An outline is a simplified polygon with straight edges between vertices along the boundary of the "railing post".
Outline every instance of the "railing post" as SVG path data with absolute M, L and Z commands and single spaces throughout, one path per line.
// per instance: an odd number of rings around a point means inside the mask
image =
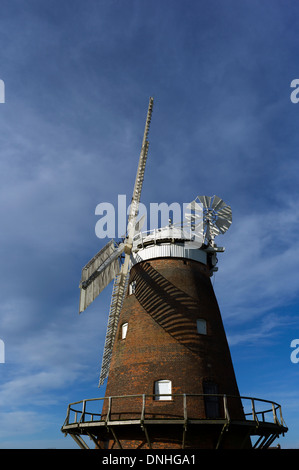
M 108 399 L 109 400 L 108 403 L 108 408 L 106 418 L 106 422 L 105 420 L 106 424 L 108 422 L 110 418 L 111 406 L 112 397 L 110 395 Z
M 281 405 L 279 405 L 280 417 L 280 423 L 283 427 L 283 419 Z
M 69 424 L 70 410 L 70 405 L 68 405 L 67 412 L 67 414 L 65 424 L 67 425 Z
M 183 397 L 183 407 L 184 423 L 183 434 L 182 445 L 182 449 L 186 448 L 185 447 L 185 444 L 187 428 L 187 418 L 188 420 L 187 411 L 187 396 L 184 392 Z
M 253 415 L 253 419 L 259 424 L 258 419 L 256 414 L 255 409 L 254 399 L 252 397 L 251 399 L 252 411 Z
M 227 419 L 227 421 L 230 421 L 230 417 L 227 404 L 227 397 L 225 393 L 223 396 L 223 400 L 225 415 L 225 419 Z
M 187 397 L 185 393 L 183 395 L 183 406 L 184 420 L 185 426 L 187 422 Z
M 143 423 L 145 415 L 145 394 L 143 394 L 142 397 L 142 407 L 141 418 L 141 422 Z
M 273 412 L 274 422 L 275 424 L 279 424 L 278 417 L 277 419 L 276 409 L 274 403 L 272 403 L 272 408 Z
M 85 420 L 85 416 L 86 404 L 86 400 L 83 400 L 82 409 L 81 417 L 79 421 L 82 422 L 86 421 Z

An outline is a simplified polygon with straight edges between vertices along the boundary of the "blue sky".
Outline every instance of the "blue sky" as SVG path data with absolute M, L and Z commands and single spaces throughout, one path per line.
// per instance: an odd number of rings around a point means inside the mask
M 296 1 L 256 0 L 197 1 L 169 0 L 32 1 L 2 0 L 0 26 L 0 78 L 5 82 L 5 103 L 0 105 L 0 227 L 1 272 L 0 338 L 5 342 L 5 363 L 0 365 L 0 448 L 74 448 L 74 443 L 60 433 L 68 403 L 104 395 L 104 389 L 97 387 L 112 285 L 82 315 L 78 316 L 79 284 L 82 266 L 107 242 L 95 236 L 95 208 L 101 201 L 116 204 L 118 194 L 125 194 L 130 201 L 136 172 L 149 96 L 154 96 L 155 100 L 150 136 L 150 148 L 141 202 L 187 202 L 202 194 L 221 196 L 233 209 L 233 225 L 218 242 L 227 249 L 219 258 L 219 271 L 213 280 L 230 346 L 241 395 L 271 399 L 281 404 L 289 432 L 279 441 L 283 448 L 299 448 L 299 364 L 290 362 L 291 341 L 299 337 L 298 244 L 299 104 L 290 102 L 291 81 L 299 77 L 299 7 Z

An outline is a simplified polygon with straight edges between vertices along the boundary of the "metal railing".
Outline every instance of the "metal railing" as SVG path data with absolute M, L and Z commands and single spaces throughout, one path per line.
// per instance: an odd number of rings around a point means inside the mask
M 233 410 L 232 401 L 237 400 L 242 402 L 245 421 L 254 421 L 258 427 L 262 423 L 270 423 L 275 425 L 284 427 L 285 425 L 282 414 L 281 405 L 272 401 L 250 397 L 215 394 L 190 394 L 152 395 L 140 394 L 138 395 L 115 396 L 87 399 L 69 404 L 67 411 L 67 415 L 63 427 L 74 424 L 78 425 L 86 423 L 106 423 L 116 421 L 120 419 L 115 417 L 124 413 L 121 410 L 113 411 L 113 404 L 119 400 L 127 400 L 134 399 L 134 405 L 130 414 L 135 416 L 134 419 L 138 420 L 142 423 L 147 419 L 155 419 L 154 403 L 158 404 L 163 403 L 163 408 L 167 404 L 171 404 L 176 397 L 181 397 L 182 401 L 180 413 L 175 415 L 175 419 L 180 419 L 186 423 L 189 418 L 194 419 L 188 412 L 188 404 L 191 400 L 198 399 L 198 405 L 201 400 L 218 397 L 218 404 L 222 406 L 222 413 L 218 416 L 214 416 L 212 420 L 225 420 L 229 423 L 234 413 Z M 159 397 L 163 399 L 163 402 L 156 399 Z M 159 405 L 155 407 L 158 414 Z M 167 414 L 163 410 L 160 413 Z M 122 418 L 123 422 L 127 418 Z M 136 411 L 136 403 L 138 404 Z
M 138 232 L 133 238 L 133 249 L 143 247 L 149 244 L 162 242 L 168 240 L 172 240 L 191 241 L 198 244 L 198 248 L 202 246 L 204 240 L 203 235 L 202 224 L 200 227 L 195 233 L 194 229 L 187 223 L 184 224 L 180 223 L 175 224 L 171 224 L 171 225 L 142 232 Z

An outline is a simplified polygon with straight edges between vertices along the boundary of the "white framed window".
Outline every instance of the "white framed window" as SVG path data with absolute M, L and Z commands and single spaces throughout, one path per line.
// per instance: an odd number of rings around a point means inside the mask
M 171 397 L 172 391 L 172 382 L 169 380 L 163 379 L 165 380 L 160 380 L 155 382 L 155 400 L 172 400 L 172 395 Z
M 128 323 L 123 323 L 121 327 L 121 339 L 125 339 L 127 335 L 128 325 Z
M 200 334 L 206 335 L 207 333 L 207 327 L 206 320 L 204 319 L 197 319 L 197 332 Z
M 129 285 L 129 295 L 131 295 L 135 293 L 136 285 L 136 280 L 132 281 Z

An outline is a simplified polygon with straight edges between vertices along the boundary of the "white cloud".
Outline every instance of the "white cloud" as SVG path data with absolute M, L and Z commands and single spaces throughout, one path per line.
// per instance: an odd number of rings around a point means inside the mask
M 244 321 L 270 311 L 275 308 L 290 304 L 298 298 L 297 280 L 299 275 L 299 267 L 297 261 L 299 257 L 299 248 L 291 235 L 297 233 L 299 229 L 299 210 L 293 203 L 288 206 L 278 208 L 274 211 L 257 214 L 237 216 L 234 220 L 229 232 L 226 236 L 228 243 L 221 239 L 221 244 L 226 245 L 226 253 L 219 256 L 219 275 L 216 275 L 215 288 L 219 294 L 219 298 L 226 318 L 240 324 Z

